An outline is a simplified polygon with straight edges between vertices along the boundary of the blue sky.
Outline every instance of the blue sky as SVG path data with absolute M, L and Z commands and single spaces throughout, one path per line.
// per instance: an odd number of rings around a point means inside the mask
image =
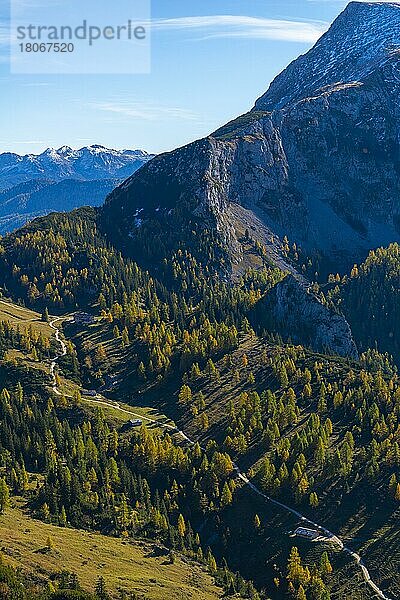
M 13 151 L 23 154 L 66 145 L 77 147 L 96 143 L 115 148 L 142 148 L 151 152 L 165 151 L 206 135 L 227 121 L 251 108 L 256 98 L 264 92 L 275 75 L 300 54 L 306 52 L 347 3 L 340 0 L 200 0 L 189 2 L 185 0 L 152 0 L 152 66 L 150 74 L 134 75 L 12 75 L 7 61 L 6 30 L 0 28 L 0 108 L 2 119 L 0 134 L 0 152 Z M 2 3 L 0 23 L 6 23 L 7 14 Z

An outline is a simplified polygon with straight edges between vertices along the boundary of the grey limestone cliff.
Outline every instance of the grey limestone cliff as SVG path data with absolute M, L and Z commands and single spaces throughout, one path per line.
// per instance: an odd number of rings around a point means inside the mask
M 286 340 L 290 338 L 292 342 L 311 347 L 315 351 L 339 355 L 344 357 L 357 358 L 358 353 L 349 324 L 343 316 L 329 309 L 310 291 L 300 284 L 297 279 L 289 274 L 282 282 L 278 283 L 272 291 L 262 300 L 257 308 L 257 313 L 259 321 L 263 322 L 263 318 L 270 331 L 278 333 Z
M 155 231 L 164 241 L 151 246 L 151 260 L 161 259 L 184 240 L 194 250 L 203 230 L 212 231 L 225 251 L 223 265 L 233 272 L 242 259 L 243 249 L 238 231 L 246 227 L 263 243 L 286 236 L 311 255 L 318 254 L 326 264 L 344 270 L 364 259 L 369 250 L 400 239 L 400 5 L 386 2 L 378 3 L 352 2 L 310 52 L 296 60 L 276 79 L 250 112 L 236 119 L 205 138 L 152 160 L 112 193 L 108 198 L 102 212 L 102 222 L 110 238 L 136 257 L 149 251 L 144 242 Z M 315 348 L 330 347 L 340 354 L 356 355 L 347 324 L 334 315 L 325 321 L 326 309 L 304 291 L 302 317 L 320 323 L 313 333 Z M 288 280 L 276 289 L 281 295 L 278 305 L 283 306 L 291 289 Z M 276 264 L 285 269 L 278 245 L 274 249 Z

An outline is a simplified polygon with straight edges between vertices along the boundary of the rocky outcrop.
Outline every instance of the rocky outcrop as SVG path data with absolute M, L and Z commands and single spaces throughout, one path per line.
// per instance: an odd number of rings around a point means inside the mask
M 149 221 L 162 221 L 162 225 L 173 237 L 186 228 L 213 228 L 228 251 L 230 262 L 238 261 L 241 250 L 226 212 L 232 202 L 252 211 L 278 236 L 286 235 L 311 253 L 317 253 L 344 270 L 363 258 L 371 248 L 400 240 L 400 106 L 398 101 L 400 88 L 400 5 L 385 4 L 351 3 L 313 50 L 293 63 L 271 86 L 267 93 L 257 101 L 255 109 L 223 127 L 210 136 L 171 153 L 155 158 L 111 195 L 104 210 L 104 223 L 117 223 L 120 241 L 136 249 L 134 242 L 139 227 Z M 186 208 L 184 217 L 177 222 L 176 215 L 182 206 Z M 135 221 L 136 212 L 141 211 L 140 220 Z
M 262 241 L 262 228 L 271 233 L 271 238 L 287 236 L 310 255 L 317 254 L 328 268 L 347 269 L 364 258 L 370 249 L 400 240 L 400 9 L 398 3 L 351 3 L 311 51 L 294 62 L 277 78 L 251 111 L 229 123 L 206 138 L 152 160 L 110 195 L 102 211 L 101 224 L 111 241 L 139 260 L 145 259 L 150 267 L 184 244 L 194 253 L 204 243 L 203 231 L 212 232 L 213 246 L 222 249 L 211 268 L 235 272 L 235 265 L 241 263 L 243 247 L 237 233 L 245 228 L 251 230 L 254 238 Z M 302 340 L 320 350 L 328 348 L 342 355 L 356 356 L 349 326 L 343 318 L 330 312 L 303 288 L 297 290 L 293 280 L 288 279 L 275 289 L 277 318 Z M 282 269 L 284 260 L 277 245 L 270 254 Z M 239 224 L 241 209 L 247 220 Z
M 259 324 L 264 325 L 270 331 L 280 334 L 285 341 L 289 339 L 293 342 L 309 347 L 315 351 L 331 354 L 335 354 L 345 357 L 358 358 L 358 353 L 349 324 L 343 316 L 332 311 L 325 305 L 310 291 L 305 288 L 295 277 L 288 275 L 283 281 L 279 283 L 259 303 L 256 309 L 257 320 Z

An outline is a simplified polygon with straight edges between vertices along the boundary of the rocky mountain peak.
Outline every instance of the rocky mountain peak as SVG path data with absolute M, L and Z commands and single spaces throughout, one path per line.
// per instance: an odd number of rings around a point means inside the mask
M 271 84 L 267 92 L 256 101 L 255 110 L 274 110 L 283 108 L 296 101 L 315 95 L 328 86 L 362 81 L 373 72 L 381 68 L 393 55 L 394 51 L 400 49 L 400 3 L 376 2 L 351 2 L 311 50 L 290 64 Z
M 69 146 L 65 145 L 57 149 L 57 154 L 62 155 L 68 155 L 72 153 L 73 153 L 73 149 Z
M 208 137 L 154 159 L 113 191 L 102 209 L 101 221 L 110 241 L 147 266 L 157 264 L 182 245 L 203 252 L 201 232 L 211 232 L 223 253 L 221 263 L 224 276 L 233 278 L 246 268 L 246 248 L 240 233 L 249 230 L 253 239 L 263 245 L 272 263 L 287 271 L 277 239 L 289 238 L 308 256 L 318 256 L 319 267 L 328 273 L 333 267 L 345 271 L 355 263 L 363 260 L 371 249 L 400 240 L 400 176 L 399 167 L 400 111 L 400 3 L 350 3 L 312 50 L 290 65 L 271 85 L 267 93 L 256 102 L 256 109 L 235 119 Z M 318 347 L 337 347 L 328 331 L 335 319 L 329 319 Z M 289 280 L 277 289 L 282 291 L 282 303 L 297 294 L 286 294 Z M 155 232 L 162 232 L 159 243 L 153 243 Z M 313 303 L 316 313 L 321 313 L 321 305 Z

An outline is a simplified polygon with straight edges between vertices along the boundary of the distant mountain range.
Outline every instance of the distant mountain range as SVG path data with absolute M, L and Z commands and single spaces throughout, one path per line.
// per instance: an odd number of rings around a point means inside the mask
M 0 235 L 9 232 L 38 216 L 42 216 L 52 211 L 68 211 L 84 205 L 97 206 L 101 205 L 107 195 L 116 186 L 150 160 L 153 156 L 141 150 L 112 150 L 99 145 L 93 145 L 76 150 L 66 146 L 56 149 L 49 148 L 39 155 L 30 154 L 22 156 L 12 153 L 0 153 Z
M 39 155 L 30 154 L 22 156 L 12 153 L 4 153 L 0 155 L 0 190 L 8 189 L 13 186 L 32 180 L 42 179 L 49 179 L 54 182 L 66 179 L 71 179 L 82 181 L 105 179 L 124 179 L 128 177 L 153 156 L 141 150 L 117 150 L 109 149 L 99 145 L 94 145 L 76 150 L 66 146 L 57 149 L 49 148 Z

